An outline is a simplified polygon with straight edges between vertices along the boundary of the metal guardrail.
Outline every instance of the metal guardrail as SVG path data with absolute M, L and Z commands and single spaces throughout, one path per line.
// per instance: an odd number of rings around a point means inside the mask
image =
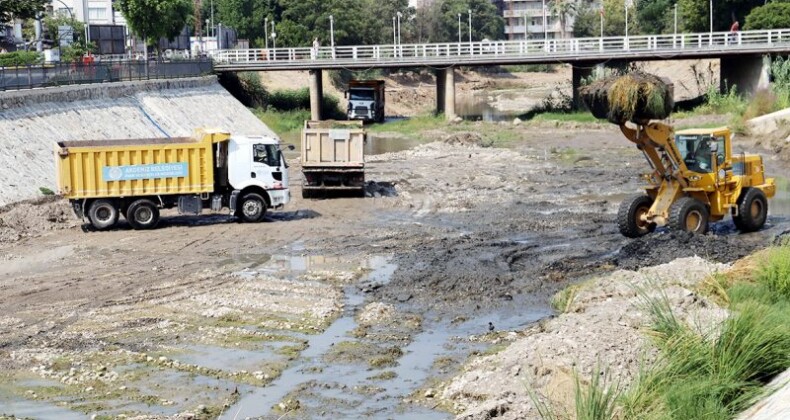
M 324 47 L 317 48 L 238 49 L 214 51 L 211 55 L 219 69 L 233 65 L 254 67 L 260 69 L 287 67 L 336 67 L 340 65 L 392 65 L 405 62 L 411 65 L 418 64 L 479 62 L 483 60 L 508 62 L 518 58 L 528 59 L 532 58 L 550 60 L 605 59 L 613 55 L 654 56 L 664 55 L 668 58 L 690 52 L 735 52 L 739 50 L 770 49 L 779 46 L 790 46 L 790 29 L 752 31 L 630 36 L 626 37 L 578 38 L 545 40 L 505 41 L 487 41 L 451 43 Z
M 166 79 L 201 76 L 213 72 L 213 62 L 207 59 L 165 62 L 147 61 L 101 61 L 88 64 L 82 63 L 63 63 L 9 67 L 0 67 L 0 90 L 15 90 L 66 85 L 156 79 Z

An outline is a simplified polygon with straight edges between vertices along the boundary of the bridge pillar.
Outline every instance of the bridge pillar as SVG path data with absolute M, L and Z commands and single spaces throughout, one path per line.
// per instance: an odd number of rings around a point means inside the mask
M 452 66 L 445 69 L 445 77 L 444 112 L 445 116 L 448 121 L 456 117 L 455 106 L 455 70 Z
M 578 90 L 581 88 L 583 79 L 587 79 L 591 77 L 599 78 L 605 76 L 605 67 L 603 63 L 592 65 L 586 65 L 582 67 L 573 65 L 572 70 L 572 108 L 576 110 L 584 109 L 585 107 Z
M 322 86 L 322 69 L 309 70 L 309 86 L 310 96 L 311 118 L 312 120 L 317 121 L 322 119 L 321 110 L 321 106 L 323 97 Z
M 737 92 L 745 96 L 750 97 L 758 90 L 769 88 L 770 62 L 770 55 L 749 55 L 727 56 L 721 58 L 720 65 L 720 86 L 721 92 L 727 92 L 732 86 L 736 86 Z
M 445 111 L 445 95 L 446 73 L 445 69 L 435 69 L 436 85 L 436 114 L 443 114 Z

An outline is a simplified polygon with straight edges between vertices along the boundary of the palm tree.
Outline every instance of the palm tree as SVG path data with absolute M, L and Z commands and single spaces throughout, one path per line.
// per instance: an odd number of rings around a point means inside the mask
M 566 25 L 568 17 L 576 13 L 577 7 L 575 0 L 551 0 L 550 6 L 551 16 L 557 17 L 559 18 L 561 38 L 565 38 L 566 34 Z

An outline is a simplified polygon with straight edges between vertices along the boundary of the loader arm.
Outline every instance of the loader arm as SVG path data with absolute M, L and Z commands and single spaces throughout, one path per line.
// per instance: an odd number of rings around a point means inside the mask
M 625 124 L 620 125 L 621 132 L 642 151 L 653 169 L 654 187 L 648 189 L 648 194 L 654 199 L 649 211 L 642 216 L 644 221 L 664 225 L 668 219 L 671 205 L 682 195 L 683 189 L 688 187 L 688 182 L 685 176 L 688 170 L 682 157 L 674 141 L 673 130 L 670 126 L 657 122 L 653 122 L 646 125 L 638 125 L 634 128 L 629 127 Z

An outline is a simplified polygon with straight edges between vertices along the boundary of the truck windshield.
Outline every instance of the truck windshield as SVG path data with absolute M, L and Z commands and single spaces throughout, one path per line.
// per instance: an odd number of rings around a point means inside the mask
M 371 89 L 351 89 L 349 92 L 350 100 L 361 100 L 370 101 L 374 100 L 374 91 Z
M 280 162 L 279 157 L 279 153 L 278 149 L 276 145 L 264 144 L 254 144 L 253 147 L 253 158 L 254 162 L 263 164 L 274 167 L 279 166 Z
M 712 154 L 710 146 L 711 135 L 676 135 L 675 140 L 678 150 L 683 158 L 685 163 L 689 170 L 696 172 L 705 173 L 712 171 Z

